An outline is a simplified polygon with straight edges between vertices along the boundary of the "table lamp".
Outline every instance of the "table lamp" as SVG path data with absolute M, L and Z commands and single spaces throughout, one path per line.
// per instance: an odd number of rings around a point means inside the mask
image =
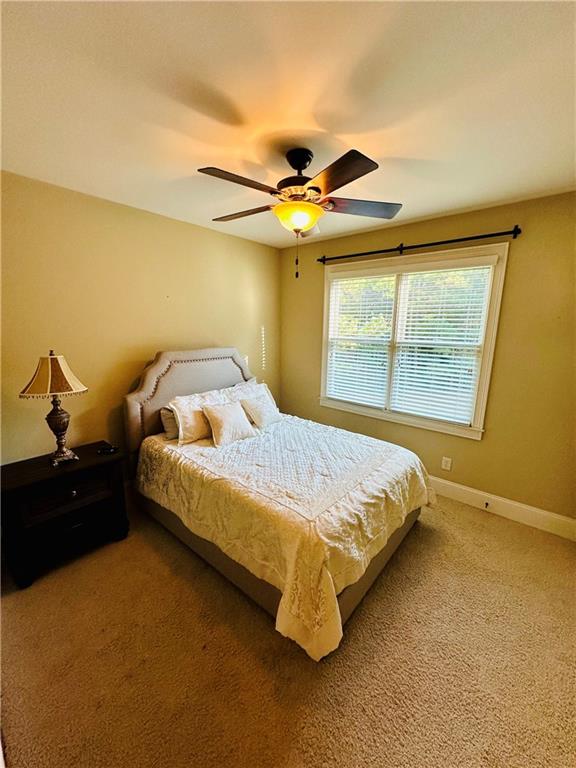
M 57 449 L 51 456 L 51 462 L 53 466 L 79 459 L 66 445 L 66 434 L 70 419 L 70 414 L 60 407 L 60 397 L 84 392 L 88 390 L 73 374 L 63 355 L 55 355 L 51 349 L 49 355 L 40 357 L 38 365 L 33 377 L 20 394 L 20 398 L 52 398 L 52 409 L 46 417 L 48 425 L 56 437 Z

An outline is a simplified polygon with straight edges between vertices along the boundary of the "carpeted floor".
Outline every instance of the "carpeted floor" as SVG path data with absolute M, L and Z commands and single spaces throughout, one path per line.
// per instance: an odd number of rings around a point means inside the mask
M 574 740 L 574 545 L 564 540 L 442 498 L 437 509 L 426 511 L 348 624 L 341 648 L 316 665 L 294 644 L 275 633 L 272 620 L 152 520 L 136 518 L 129 539 L 99 549 L 44 576 L 27 590 L 6 593 L 3 602 L 3 734 L 8 768 L 265 768 L 497 768 L 569 768 L 576 759 Z

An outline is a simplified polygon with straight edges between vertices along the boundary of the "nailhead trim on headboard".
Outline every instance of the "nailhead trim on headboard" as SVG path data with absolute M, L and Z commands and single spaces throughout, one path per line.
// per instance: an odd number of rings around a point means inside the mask
M 165 369 L 159 373 L 154 382 L 152 390 L 146 399 L 139 403 L 139 412 L 141 432 L 141 436 L 142 440 L 146 437 L 144 421 L 144 404 L 152 399 L 156 393 L 161 379 L 166 375 L 173 365 L 184 364 L 189 364 L 203 362 L 229 360 L 238 367 L 244 380 L 247 381 L 242 368 L 233 357 L 229 356 L 215 356 L 203 358 L 198 358 L 179 360 L 174 360 L 170 361 Z

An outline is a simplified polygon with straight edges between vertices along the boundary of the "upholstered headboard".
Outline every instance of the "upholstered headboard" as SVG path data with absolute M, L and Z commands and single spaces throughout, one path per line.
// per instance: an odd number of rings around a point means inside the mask
M 235 348 L 209 348 L 184 351 L 166 351 L 158 352 L 154 360 L 144 369 L 136 389 L 125 397 L 125 421 L 127 445 L 129 451 L 134 452 L 138 450 L 142 441 L 146 437 L 163 431 L 160 416 L 160 409 L 168 404 L 174 397 L 227 387 L 252 378 L 246 362 Z

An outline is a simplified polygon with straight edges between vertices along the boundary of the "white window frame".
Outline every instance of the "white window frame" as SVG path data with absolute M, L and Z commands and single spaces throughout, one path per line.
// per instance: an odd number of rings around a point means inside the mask
M 324 315 L 323 328 L 320 406 L 411 426 L 477 440 L 482 438 L 498 325 L 504 283 L 509 243 L 500 243 L 363 261 L 355 264 L 349 263 L 325 266 Z M 360 405 L 326 396 L 326 385 L 328 368 L 330 299 L 331 283 L 335 278 L 355 277 L 467 267 L 472 266 L 492 266 L 491 281 L 483 342 L 481 346 L 481 361 L 477 384 L 475 407 L 471 425 L 463 425 L 422 416 L 411 415 L 376 407 Z

